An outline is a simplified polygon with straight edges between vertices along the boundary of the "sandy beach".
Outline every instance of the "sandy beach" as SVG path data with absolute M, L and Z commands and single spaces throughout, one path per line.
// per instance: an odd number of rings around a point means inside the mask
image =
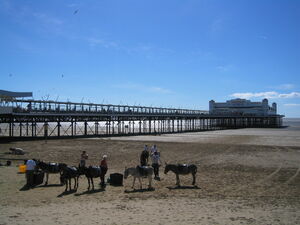
M 87 139 L 35 141 L 7 143 L 0 145 L 0 163 L 12 160 L 12 166 L 8 167 L 4 166 L 0 167 L 0 225 L 17 224 L 133 224 L 288 224 L 292 225 L 300 223 L 300 128 L 298 119 L 288 123 L 289 127 L 277 129 L 247 129 L 212 131 L 193 133 L 170 134 L 157 136 L 141 136 Z M 139 161 L 139 155 L 144 145 L 157 145 L 163 160 L 172 163 L 192 163 L 198 166 L 197 181 L 197 186 L 193 188 L 191 176 L 181 176 L 182 188 L 175 187 L 175 175 L 171 173 L 163 174 L 164 165 L 160 169 L 161 181 L 153 181 L 154 190 L 147 190 L 147 179 L 143 180 L 143 191 L 131 189 L 132 177 L 124 181 L 124 186 L 118 187 L 107 185 L 103 191 L 98 184 L 100 179 L 95 179 L 96 186 L 95 191 L 87 191 L 87 179 L 82 176 L 79 180 L 79 187 L 77 192 L 64 192 L 65 187 L 59 185 L 59 174 L 50 175 L 48 186 L 41 185 L 33 189 L 22 191 L 25 181 L 25 175 L 18 173 L 18 166 L 25 158 L 35 158 L 50 162 L 63 162 L 69 165 L 78 165 L 81 151 L 86 150 L 89 155 L 88 165 L 98 165 L 102 155 L 107 153 L 109 166 L 108 174 L 116 172 L 123 173 L 125 167 L 136 166 Z M 9 147 L 19 147 L 24 149 L 27 153 L 21 156 L 7 154 Z

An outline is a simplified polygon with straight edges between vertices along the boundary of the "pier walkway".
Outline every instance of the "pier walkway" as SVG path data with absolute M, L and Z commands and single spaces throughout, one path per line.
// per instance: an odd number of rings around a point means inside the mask
M 49 138 L 86 137 L 104 136 L 127 135 L 155 134 L 185 132 L 194 132 L 208 130 L 240 128 L 253 127 L 282 127 L 282 115 L 263 116 L 249 115 L 211 115 L 208 111 L 172 108 L 138 106 L 120 105 L 66 102 L 34 100 L 2 100 L 0 103 L 0 140 L 16 140 Z

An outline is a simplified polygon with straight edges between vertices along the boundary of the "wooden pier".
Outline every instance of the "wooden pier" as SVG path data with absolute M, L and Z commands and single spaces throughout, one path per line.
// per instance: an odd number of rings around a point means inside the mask
M 49 101 L 24 100 L 11 100 L 7 101 L 2 101 L 0 105 L 0 141 L 28 140 L 35 139 L 88 137 L 102 137 L 122 135 L 155 135 L 167 133 L 192 132 L 222 129 L 249 128 L 254 127 L 276 128 L 282 126 L 282 115 L 263 116 L 249 115 L 212 115 L 207 112 L 209 111 L 182 109 L 153 107 L 105 104 L 80 103 Z

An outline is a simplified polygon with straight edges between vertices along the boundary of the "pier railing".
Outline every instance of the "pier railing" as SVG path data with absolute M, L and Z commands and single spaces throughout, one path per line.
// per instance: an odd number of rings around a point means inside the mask
M 204 110 L 194 110 L 188 109 L 170 108 L 158 107 L 140 106 L 124 105 L 102 104 L 85 103 L 65 102 L 52 101 L 34 100 L 12 100 L 10 101 L 4 101 L 0 102 L 0 107 L 4 108 L 11 109 L 11 113 L 45 113 L 64 114 L 68 113 L 77 114 L 117 114 L 148 114 L 176 115 L 201 115 L 208 114 L 208 111 Z

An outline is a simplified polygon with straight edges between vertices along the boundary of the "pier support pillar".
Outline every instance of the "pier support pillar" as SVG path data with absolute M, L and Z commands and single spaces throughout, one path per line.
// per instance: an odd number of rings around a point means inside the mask
M 87 126 L 88 124 L 86 120 L 84 123 L 84 135 L 87 136 Z

